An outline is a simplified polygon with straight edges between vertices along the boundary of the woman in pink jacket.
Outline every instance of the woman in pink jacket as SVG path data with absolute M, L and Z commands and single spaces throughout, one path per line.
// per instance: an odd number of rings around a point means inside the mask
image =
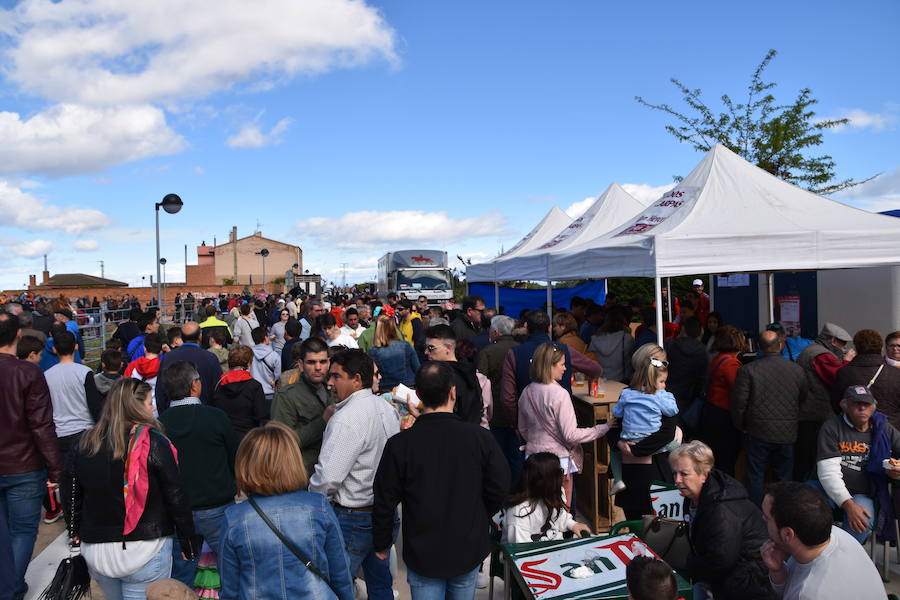
M 601 424 L 587 428 L 578 428 L 570 394 L 558 383 L 566 370 L 564 352 L 554 344 L 546 343 L 537 347 L 531 363 L 530 372 L 532 382 L 523 391 L 518 403 L 518 432 L 525 441 L 525 457 L 538 452 L 549 452 L 558 455 L 564 473 L 563 484 L 568 508 L 571 504 L 572 492 L 572 474 L 581 471 L 583 456 L 581 444 L 593 441 L 605 435 L 614 423 Z

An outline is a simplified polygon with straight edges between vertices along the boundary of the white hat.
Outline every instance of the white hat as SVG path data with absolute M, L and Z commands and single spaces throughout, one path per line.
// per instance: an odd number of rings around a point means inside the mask
M 692 286 L 700 286 L 704 285 L 702 280 L 700 279 L 694 279 L 692 283 Z

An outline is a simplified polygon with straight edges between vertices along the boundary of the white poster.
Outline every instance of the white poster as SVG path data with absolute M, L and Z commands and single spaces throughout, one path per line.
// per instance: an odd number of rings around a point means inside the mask
M 652 554 L 648 547 L 632 533 L 613 537 L 576 539 L 569 542 L 514 554 L 514 563 L 534 595 L 542 600 L 563 597 L 567 600 L 582 598 L 609 598 L 628 597 L 625 585 L 625 566 L 636 556 Z
M 721 288 L 728 287 L 746 287 L 750 285 L 750 275 L 745 273 L 743 274 L 736 274 L 725 276 L 717 276 L 717 286 Z
M 658 200 L 648 207 L 629 225 L 614 235 L 614 237 L 642 234 L 664 222 L 686 203 L 694 199 L 698 193 L 698 189 L 693 187 L 681 188 L 677 187 L 667 192 Z
M 683 508 L 685 498 L 681 492 L 672 485 L 652 484 L 650 488 L 650 497 L 654 515 L 674 520 L 686 520 Z

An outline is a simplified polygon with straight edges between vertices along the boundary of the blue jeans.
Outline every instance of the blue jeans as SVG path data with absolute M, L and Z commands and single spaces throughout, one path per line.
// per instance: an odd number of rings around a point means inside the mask
M 412 569 L 407 569 L 407 578 L 413 600 L 473 600 L 475 596 L 477 576 L 479 571 L 478 566 L 471 571 L 455 577 L 443 579 L 425 577 L 416 573 Z
M 374 553 L 372 530 L 372 512 L 353 511 L 335 505 L 334 510 L 341 528 L 350 567 L 351 576 L 355 575 L 361 565 L 362 567 L 368 593 L 369 600 L 394 600 L 392 585 L 393 581 L 389 566 L 389 559 L 381 560 Z M 395 513 L 392 543 L 396 541 L 400 522 Z
M 101 574 L 88 565 L 91 576 L 99 585 L 108 600 L 146 600 L 146 590 L 149 584 L 155 581 L 168 578 L 170 575 L 172 563 L 172 539 L 168 538 L 159 552 L 149 560 L 146 564 L 133 574 L 122 578 L 111 578 Z
M 794 459 L 794 444 L 779 444 L 764 442 L 747 435 L 745 443 L 747 486 L 749 497 L 757 506 L 761 506 L 762 500 L 764 495 L 763 490 L 766 466 L 770 463 L 778 481 L 787 481 L 791 479 Z
M 220 507 L 209 509 L 192 511 L 195 530 L 210 547 L 213 552 L 218 552 L 221 530 L 225 523 L 224 511 L 234 503 L 229 503 Z M 194 580 L 199 560 L 200 548 L 195 549 L 196 555 L 194 560 L 186 561 L 181 556 L 181 548 L 177 538 L 173 538 L 172 551 L 172 578 L 176 579 L 191 588 L 194 588 Z
M 875 512 L 874 499 L 864 494 L 853 494 L 851 497 L 853 501 L 867 510 L 872 517 L 868 521 L 866 531 L 862 533 L 856 532 L 850 527 L 847 515 L 844 512 L 842 523 L 842 529 L 855 538 L 860 544 L 864 544 L 874 527 L 875 518 Z M 826 499 L 829 505 L 833 509 L 838 507 L 828 496 L 821 484 L 818 480 L 810 480 L 805 483 L 811 486 L 818 490 Z
M 47 473 L 45 469 L 21 474 L 9 475 L 0 475 L 0 518 L 6 522 L 13 556 L 15 580 L 11 582 L 16 596 L 23 596 L 28 589 L 24 577 L 32 555 L 39 525 L 43 498 L 46 492 Z
M 525 458 L 524 453 L 520 448 L 522 443 L 515 429 L 511 427 L 495 427 L 491 426 L 490 430 L 501 449 L 510 467 L 510 475 L 511 489 L 515 488 L 524 466 L 524 462 Z

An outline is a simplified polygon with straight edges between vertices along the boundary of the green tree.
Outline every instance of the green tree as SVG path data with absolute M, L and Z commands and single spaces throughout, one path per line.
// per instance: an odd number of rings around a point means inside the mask
M 636 100 L 644 106 L 667 113 L 678 121 L 664 127 L 681 142 L 687 142 L 700 152 L 708 152 L 716 143 L 720 143 L 752 163 L 782 179 L 820 194 L 829 194 L 867 181 L 871 178 L 858 182 L 852 179 L 836 180 L 835 163 L 830 155 L 809 156 L 810 149 L 823 144 L 823 131 L 847 123 L 849 119 L 816 119 L 812 108 L 817 102 L 809 88 L 802 89 L 791 104 L 778 104 L 771 91 L 777 84 L 763 80 L 763 73 L 778 52 L 771 48 L 752 74 L 747 90 L 747 100 L 738 104 L 726 93 L 720 97 L 725 110 L 717 113 L 701 97 L 701 89 L 691 89 L 675 78 L 670 79 L 681 93 L 684 102 L 690 110 L 677 110 L 667 104 L 654 104 L 637 95 Z

